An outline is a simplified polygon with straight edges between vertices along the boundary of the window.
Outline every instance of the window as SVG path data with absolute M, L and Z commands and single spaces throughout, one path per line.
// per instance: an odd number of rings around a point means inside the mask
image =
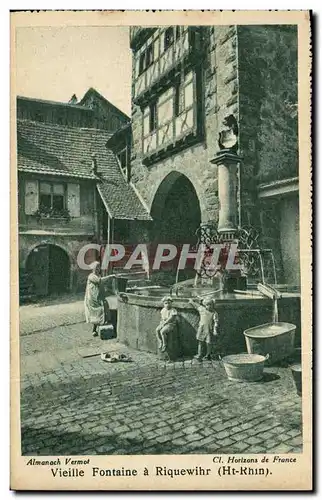
M 157 114 L 156 103 L 154 103 L 150 105 L 149 124 L 149 132 L 153 132 L 156 129 L 157 125 Z
M 146 53 L 146 68 L 148 68 L 153 62 L 153 46 L 152 44 L 147 48 Z
M 150 44 L 145 51 L 140 54 L 139 59 L 139 75 L 141 75 L 145 70 L 146 72 L 147 68 L 151 66 L 154 60 L 154 53 L 153 44 Z
M 40 210 L 60 212 L 65 209 L 65 188 L 64 184 L 52 183 L 44 182 L 40 182 L 39 187 L 39 208 Z
M 173 44 L 174 40 L 174 29 L 171 27 L 165 31 L 164 42 L 164 51 L 165 51 Z
M 44 122 L 44 117 L 41 113 L 37 112 L 36 111 L 35 117 L 35 121 Z
M 194 95 L 193 82 L 193 75 L 194 74 L 190 73 L 184 77 L 184 81 L 177 84 L 175 88 L 175 101 L 174 108 L 175 116 L 179 116 L 184 110 L 192 106 L 193 106 Z
M 65 201 L 65 189 L 64 185 L 60 184 L 53 184 L 52 201 L 52 206 L 54 210 L 60 210 L 64 209 Z
M 144 52 L 140 55 L 139 60 L 139 75 L 143 73 L 145 69 L 145 52 Z
M 179 116 L 182 112 L 184 109 L 184 96 L 183 87 L 178 84 L 177 85 L 175 88 L 175 93 L 174 110 L 175 116 Z
M 142 109 L 142 125 L 143 129 L 142 140 L 142 151 L 144 155 L 152 154 L 154 150 L 161 150 L 172 144 L 173 146 L 179 141 L 189 135 L 198 133 L 197 128 L 197 105 L 195 96 L 196 74 L 192 71 L 186 74 L 182 74 L 175 85 L 169 87 L 163 93 L 159 95 L 156 101 Z
M 51 209 L 52 205 L 51 194 L 51 185 L 47 183 L 41 183 L 40 186 L 40 196 L 39 205 L 40 209 Z
M 174 88 L 170 87 L 167 91 L 163 92 L 159 97 L 157 103 L 158 124 L 158 128 L 159 127 L 167 123 L 173 119 L 173 108 Z
M 25 215 L 36 215 L 41 218 L 44 216 L 49 218 L 54 217 L 62 218 L 80 217 L 80 184 L 71 182 L 65 183 L 33 180 L 31 179 L 25 181 Z

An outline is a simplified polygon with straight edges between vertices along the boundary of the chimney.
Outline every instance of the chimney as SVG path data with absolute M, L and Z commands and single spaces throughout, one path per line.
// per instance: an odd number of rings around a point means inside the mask
M 92 171 L 95 176 L 98 176 L 97 158 L 97 157 L 96 153 L 93 153 L 92 156 Z
M 73 104 L 73 105 L 77 104 L 78 100 L 76 94 L 73 94 L 68 103 L 69 104 Z

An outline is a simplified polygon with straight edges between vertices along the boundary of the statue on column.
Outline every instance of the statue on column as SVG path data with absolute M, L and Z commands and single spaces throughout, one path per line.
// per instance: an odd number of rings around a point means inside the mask
M 225 151 L 237 154 L 238 146 L 238 124 L 236 119 L 232 114 L 224 117 L 223 124 L 224 128 L 219 132 L 219 136 L 218 143 L 220 151 L 226 150 Z

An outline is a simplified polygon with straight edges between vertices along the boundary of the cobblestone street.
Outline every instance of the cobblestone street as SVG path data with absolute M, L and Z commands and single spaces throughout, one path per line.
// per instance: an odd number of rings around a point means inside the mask
M 301 452 L 302 446 L 301 431 L 301 400 L 297 395 L 289 368 L 269 367 L 265 369 L 265 377 L 262 383 L 242 384 L 228 381 L 220 361 L 198 363 L 190 360 L 168 363 L 161 361 L 154 355 L 131 350 L 113 340 L 105 341 L 91 337 L 89 325 L 80 323 L 55 328 L 21 337 L 21 395 L 22 451 L 24 455 L 142 454 L 193 453 L 276 453 Z M 132 363 L 106 363 L 100 359 L 99 352 L 125 353 L 131 356 Z

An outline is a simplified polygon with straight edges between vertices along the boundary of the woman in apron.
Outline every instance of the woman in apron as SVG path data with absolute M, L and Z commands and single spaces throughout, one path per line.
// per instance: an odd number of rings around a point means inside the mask
M 91 264 L 92 271 L 88 277 L 87 281 L 84 302 L 86 322 L 93 324 L 93 331 L 92 329 L 93 336 L 98 336 L 97 330 L 99 325 L 104 325 L 106 318 L 106 314 L 108 310 L 108 305 L 105 299 L 104 286 L 103 284 L 110 279 L 114 278 L 115 275 L 109 275 L 105 277 L 100 277 L 101 267 L 100 262 L 96 261 Z

